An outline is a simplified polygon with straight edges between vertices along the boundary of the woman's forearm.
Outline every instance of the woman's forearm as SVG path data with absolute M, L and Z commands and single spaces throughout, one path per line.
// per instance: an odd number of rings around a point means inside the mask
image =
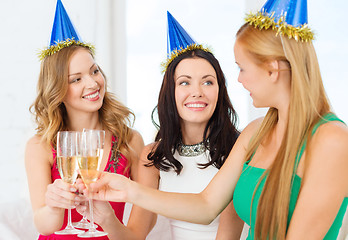
M 60 230 L 63 224 L 64 219 L 64 215 L 65 209 L 55 208 L 53 208 L 46 206 L 43 207 L 38 209 L 34 211 L 34 222 L 38 232 L 43 235 L 47 235 L 52 234 L 56 231 Z
M 136 240 L 145 239 L 138 236 L 137 236 L 135 232 L 134 232 L 129 229 L 119 221 L 118 220 L 116 216 L 114 216 L 114 219 L 105 221 L 105 224 L 101 225 L 104 231 L 108 233 L 108 238 L 111 240 Z
M 134 191 L 134 196 L 129 196 L 131 201 L 136 205 L 148 210 L 170 218 L 201 224 L 208 224 L 216 218 L 216 216 L 220 213 L 220 209 L 213 207 L 204 197 L 204 193 L 194 194 L 189 193 L 185 194 L 179 193 L 164 192 L 149 188 L 139 184 L 132 182 Z
M 152 212 L 157 213 L 170 218 L 201 224 L 208 224 L 228 205 L 232 198 L 232 194 L 240 173 L 241 169 L 239 162 L 230 164 L 226 162 L 219 172 L 202 192 L 197 194 L 164 192 L 145 186 L 130 180 L 124 176 L 107 173 L 103 173 L 98 181 L 90 185 L 90 192 L 85 189 L 85 193 L 91 198 L 104 201 L 129 202 Z M 229 181 L 224 180 L 229 178 Z

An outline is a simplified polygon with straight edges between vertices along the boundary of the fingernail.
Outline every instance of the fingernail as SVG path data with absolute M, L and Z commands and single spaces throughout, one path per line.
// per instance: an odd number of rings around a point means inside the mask
M 76 188 L 70 188 L 70 191 L 75 193 L 77 190 Z

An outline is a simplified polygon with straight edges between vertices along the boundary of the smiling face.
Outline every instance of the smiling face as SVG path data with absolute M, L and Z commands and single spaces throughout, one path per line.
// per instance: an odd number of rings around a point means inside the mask
M 84 49 L 78 49 L 70 58 L 69 68 L 68 85 L 68 89 L 63 101 L 68 113 L 70 113 L 73 111 L 84 112 L 88 112 L 90 113 L 98 111 L 101 107 L 103 103 L 103 99 L 105 94 L 105 80 L 103 76 L 90 53 Z
M 253 101 L 253 105 L 256 107 L 268 107 L 271 105 L 269 101 L 272 97 L 272 87 L 270 79 L 270 72 L 264 67 L 259 66 L 253 60 L 251 55 L 245 49 L 237 40 L 235 44 L 234 49 L 235 60 L 240 70 L 239 73 L 238 80 L 243 86 L 246 90 L 250 92 L 250 96 L 252 97 Z
M 175 99 L 177 110 L 181 120 L 181 124 L 197 124 L 205 127 L 215 110 L 218 98 L 219 88 L 216 73 L 213 67 L 207 60 L 200 58 L 191 58 L 187 59 L 183 59 L 176 67 L 174 76 L 175 86 Z

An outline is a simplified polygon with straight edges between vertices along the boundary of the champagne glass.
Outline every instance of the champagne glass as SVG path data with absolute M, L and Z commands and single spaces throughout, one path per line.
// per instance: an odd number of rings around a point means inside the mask
M 78 167 L 77 156 L 79 155 L 80 145 L 79 147 L 80 136 L 80 132 L 66 131 L 59 131 L 57 137 L 57 164 L 59 173 L 64 182 L 66 182 L 70 184 L 74 184 L 76 180 L 78 173 L 77 171 Z M 67 225 L 64 229 L 60 231 L 56 231 L 55 234 L 60 234 L 64 235 L 69 234 L 76 234 L 83 233 L 84 231 L 76 229 L 72 226 L 71 215 L 71 208 L 68 208 L 68 220 Z
M 84 217 L 78 222 L 73 222 L 72 225 L 77 228 L 85 229 L 89 229 L 90 225 L 90 222 L 88 222 L 87 217 L 87 215 L 85 214 L 81 215 Z
M 72 224 L 75 228 L 86 229 L 88 230 L 90 227 L 90 223 L 87 219 L 87 216 L 85 212 L 82 216 L 82 219 L 81 220 L 77 222 L 73 222 Z M 95 228 L 96 227 L 98 226 L 94 224 Z
M 77 222 L 73 222 L 72 224 L 75 228 L 86 229 L 88 230 L 90 228 L 90 224 L 92 224 L 87 220 L 87 216 L 85 213 L 82 215 L 82 219 L 81 220 Z M 95 225 L 94 223 L 94 227 L 97 227 L 96 223 Z
M 105 138 L 105 131 L 101 130 L 94 130 L 84 129 L 81 135 L 81 155 L 78 159 L 78 164 L 81 177 L 87 188 L 88 188 L 90 183 L 95 182 L 98 178 L 100 174 L 99 170 L 103 155 L 103 151 Z M 96 230 L 94 223 L 93 214 L 93 200 L 89 199 L 90 225 L 89 231 L 79 234 L 78 237 L 94 237 L 105 236 L 108 234 L 105 232 Z

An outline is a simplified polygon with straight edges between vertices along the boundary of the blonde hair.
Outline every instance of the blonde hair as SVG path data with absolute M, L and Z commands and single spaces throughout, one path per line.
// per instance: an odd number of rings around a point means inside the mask
M 285 239 L 286 233 L 291 189 L 293 180 L 297 153 L 304 140 L 310 138 L 310 132 L 313 126 L 322 115 L 330 111 L 330 106 L 324 89 L 317 59 L 314 48 L 311 41 L 307 42 L 300 42 L 281 36 L 276 36 L 274 30 L 260 30 L 245 23 L 237 33 L 237 40 L 252 57 L 256 64 L 266 68 L 266 64 L 270 61 L 275 60 L 284 61 L 288 63 L 291 74 L 291 92 L 288 119 L 286 131 L 279 150 L 271 167 L 263 176 L 263 178 L 268 174 L 258 205 L 255 227 L 255 239 Z M 268 111 L 258 131 L 249 144 L 245 161 L 249 160 L 258 147 L 269 135 L 277 123 L 278 119 L 278 110 L 271 107 Z
M 67 92 L 68 86 L 68 71 L 70 59 L 75 52 L 80 49 L 84 49 L 90 53 L 94 59 L 91 49 L 82 46 L 72 45 L 61 50 L 53 55 L 45 57 L 42 62 L 40 72 L 37 88 L 37 96 L 35 101 L 30 107 L 30 112 L 34 114 L 37 125 L 37 133 L 45 143 L 55 146 L 56 142 L 56 138 L 58 131 L 67 130 L 67 112 L 62 102 Z M 114 95 L 106 90 L 102 106 L 99 110 L 99 119 L 104 129 L 108 130 L 118 138 L 118 149 L 124 148 L 128 150 L 128 144 L 131 137 L 131 132 L 130 127 L 133 123 L 134 119 L 134 113 L 129 109 L 116 99 Z M 104 77 L 106 86 L 106 79 L 104 73 L 101 71 Z

